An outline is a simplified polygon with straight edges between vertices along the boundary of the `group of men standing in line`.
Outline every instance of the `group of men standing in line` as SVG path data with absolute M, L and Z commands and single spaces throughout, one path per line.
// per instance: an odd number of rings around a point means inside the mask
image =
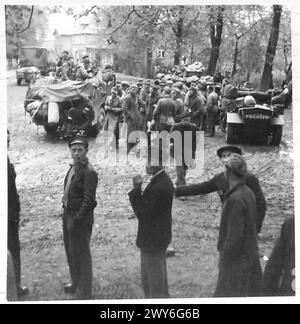
M 281 234 L 268 263 L 263 276 L 259 258 L 257 235 L 261 230 L 266 211 L 266 202 L 257 178 L 249 172 L 240 147 L 227 146 L 219 149 L 217 153 L 224 166 L 224 171 L 209 181 L 192 185 L 179 185 L 174 188 L 172 181 L 166 172 L 158 148 L 146 163 L 146 173 L 151 176 L 150 183 L 142 191 L 142 175 L 136 175 L 133 179 L 133 188 L 129 193 L 129 200 L 138 221 L 137 246 L 141 251 L 141 278 L 145 298 L 170 298 L 167 277 L 166 252 L 172 238 L 172 215 L 173 197 L 196 195 L 218 192 L 221 198 L 222 210 L 217 248 L 220 254 L 219 273 L 215 297 L 230 297 L 294 295 L 293 285 L 295 258 L 294 219 L 289 219 L 284 223 Z M 86 138 L 78 135 L 69 141 L 69 147 L 73 162 L 70 166 L 64 181 L 62 226 L 65 250 L 70 271 L 71 283 L 64 287 L 65 293 L 73 294 L 75 299 L 92 299 L 92 258 L 90 250 L 90 243 L 94 219 L 94 210 L 97 205 L 96 194 L 98 179 L 97 173 L 91 165 L 87 157 L 88 145 Z M 20 246 L 18 232 L 20 205 L 15 183 L 15 173 L 8 159 L 8 249 L 13 259 L 18 296 L 28 293 L 28 289 L 21 287 L 20 276 Z
M 111 89 L 111 95 L 107 97 L 105 108 L 107 112 L 107 118 L 105 128 L 113 135 L 109 141 L 112 149 L 116 144 L 117 149 L 120 136 L 120 125 L 127 125 L 127 151 L 130 152 L 138 142 L 132 142 L 129 138 L 130 134 L 135 131 L 147 132 L 148 142 L 149 147 L 151 144 L 151 132 L 166 132 L 171 134 L 176 131 L 182 133 L 182 141 L 184 145 L 184 132 L 192 132 L 193 141 L 190 149 L 194 161 L 197 140 L 196 131 L 206 131 L 206 136 L 214 136 L 219 103 L 221 92 L 221 86 L 217 86 L 208 85 L 204 82 L 200 83 L 199 86 L 195 83 L 191 83 L 188 88 L 184 83 L 180 82 L 173 83 L 171 80 L 163 81 L 155 80 L 153 84 L 149 81 L 144 82 L 140 79 L 137 84 L 130 84 L 125 81 L 121 82 L 117 82 L 116 86 Z M 176 185 L 185 185 L 186 171 L 193 163 L 176 163 L 177 178 Z M 174 157 L 174 150 L 170 152 Z M 183 147 L 182 151 L 187 148 Z

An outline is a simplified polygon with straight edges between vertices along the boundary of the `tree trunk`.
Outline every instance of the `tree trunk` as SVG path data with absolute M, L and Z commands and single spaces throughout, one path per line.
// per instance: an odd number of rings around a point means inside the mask
M 153 55 L 152 48 L 147 48 L 147 52 L 146 65 L 146 78 L 150 78 L 149 79 L 153 78 L 153 68 L 152 59 Z
M 209 63 L 208 67 L 207 74 L 212 76 L 214 75 L 216 71 L 216 67 L 219 57 L 221 42 L 222 38 L 223 22 L 223 15 L 224 7 L 219 7 L 216 20 L 215 15 L 211 14 L 210 15 L 210 31 L 211 45 L 212 45 Z
M 176 44 L 174 56 L 174 65 L 179 65 L 180 63 L 181 54 L 182 50 L 183 32 L 183 17 L 180 17 L 177 22 L 177 26 L 175 34 L 176 38 Z
M 261 91 L 265 91 L 267 90 L 273 86 L 272 81 L 272 75 L 273 61 L 275 56 L 279 33 L 280 20 L 282 11 L 282 6 L 278 5 L 273 5 L 273 14 L 272 27 L 271 31 L 268 45 L 266 53 L 266 58 L 260 86 Z
M 231 78 L 235 77 L 234 76 L 237 72 L 237 60 L 239 52 L 238 45 L 239 45 L 239 41 L 236 37 L 235 48 L 233 62 L 233 67 L 232 69 Z

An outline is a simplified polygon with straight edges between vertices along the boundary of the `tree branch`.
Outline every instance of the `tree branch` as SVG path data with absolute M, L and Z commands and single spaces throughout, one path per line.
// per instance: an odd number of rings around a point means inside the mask
M 34 9 L 34 6 L 32 5 L 31 11 L 27 27 L 20 31 L 16 30 L 15 32 L 16 34 L 20 34 L 24 32 L 30 28 L 31 23 Z
M 107 35 L 111 35 L 115 33 L 123 27 L 127 22 L 130 18 L 130 17 L 134 12 L 135 14 L 135 8 L 133 5 L 133 8 L 128 14 L 126 18 L 121 25 L 120 25 L 114 30 L 110 33 Z
M 185 31 L 185 35 L 187 35 L 191 27 L 195 22 L 199 16 L 199 11 L 197 11 L 197 13 L 194 19 L 190 21 L 190 22 L 187 27 Z
M 86 16 L 90 13 L 95 9 L 99 9 L 100 8 L 96 5 L 95 5 L 90 8 L 84 11 L 84 12 L 74 16 L 75 20 L 77 20 L 82 17 L 85 16 Z

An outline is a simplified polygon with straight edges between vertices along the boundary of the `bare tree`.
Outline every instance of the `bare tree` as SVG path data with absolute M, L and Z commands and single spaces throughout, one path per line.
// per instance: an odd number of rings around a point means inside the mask
M 261 91 L 265 91 L 273 87 L 272 75 L 274 56 L 275 58 L 277 44 L 279 35 L 280 20 L 282 11 L 282 6 L 278 5 L 273 5 L 273 13 L 272 26 L 268 44 L 266 55 L 265 63 L 260 86 Z

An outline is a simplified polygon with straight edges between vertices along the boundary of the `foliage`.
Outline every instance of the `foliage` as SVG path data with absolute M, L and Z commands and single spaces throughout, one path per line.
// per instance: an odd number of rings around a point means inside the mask
M 18 48 L 25 45 L 40 45 L 41 40 L 46 37 L 47 29 L 47 24 L 48 20 L 47 18 L 49 11 L 48 7 L 10 5 L 5 7 L 6 23 L 6 34 L 7 54 L 7 58 L 17 58 L 18 54 Z

